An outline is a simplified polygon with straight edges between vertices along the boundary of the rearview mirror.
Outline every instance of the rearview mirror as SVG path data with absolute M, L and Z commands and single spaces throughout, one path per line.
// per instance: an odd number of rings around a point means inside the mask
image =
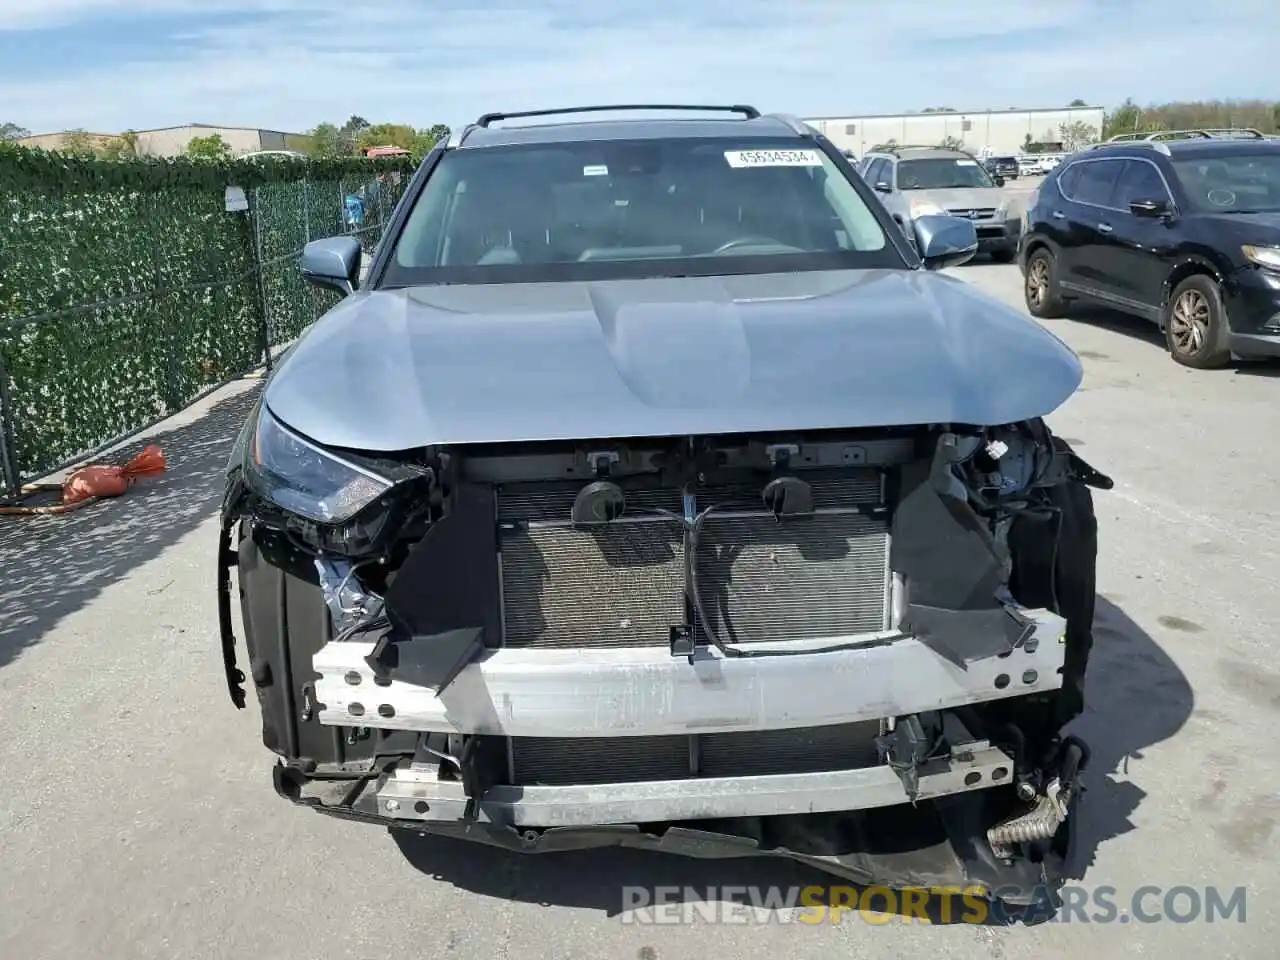
M 1130 210 L 1133 215 L 1146 218 L 1160 218 L 1168 215 L 1171 211 L 1168 203 L 1164 200 L 1150 199 L 1132 201 L 1129 205 Z
M 885 181 L 879 181 L 875 183 L 874 188 L 877 192 L 886 193 L 890 193 L 892 189 L 889 183 Z
M 301 257 L 300 267 L 303 278 L 316 286 L 337 291 L 344 296 L 352 295 L 358 287 L 362 258 L 361 244 L 355 237 L 339 236 L 312 241 L 304 246 Z
M 917 249 L 926 269 L 937 270 L 966 263 L 976 255 L 978 248 L 978 238 L 973 223 L 967 219 L 945 215 L 929 215 L 915 218 L 913 222 Z

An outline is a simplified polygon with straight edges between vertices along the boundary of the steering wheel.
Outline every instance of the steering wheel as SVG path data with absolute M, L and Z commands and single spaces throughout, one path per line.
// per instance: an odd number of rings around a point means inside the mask
M 797 250 L 801 249 L 781 242 L 774 238 L 755 235 L 749 235 L 730 240 L 714 250 L 713 255 L 720 254 L 742 246 L 775 246 L 784 247 L 789 250 Z

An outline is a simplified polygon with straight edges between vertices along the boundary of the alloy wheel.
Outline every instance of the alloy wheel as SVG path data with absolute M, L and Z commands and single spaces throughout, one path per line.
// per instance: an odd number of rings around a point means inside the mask
M 1189 356 L 1197 353 L 1209 339 L 1210 306 L 1207 298 L 1199 290 L 1185 290 L 1175 302 L 1169 321 L 1170 335 L 1175 349 L 1181 354 Z
M 1042 307 L 1047 297 L 1049 285 L 1049 270 L 1047 261 L 1042 257 L 1034 259 L 1028 270 L 1026 285 L 1027 296 L 1033 307 L 1038 309 Z

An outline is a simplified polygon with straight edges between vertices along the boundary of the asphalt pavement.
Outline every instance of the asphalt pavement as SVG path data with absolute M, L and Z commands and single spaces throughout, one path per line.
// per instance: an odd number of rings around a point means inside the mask
M 618 852 L 521 857 L 451 842 L 421 842 L 404 853 L 378 828 L 335 821 L 292 807 L 274 795 L 256 707 L 237 713 L 224 690 L 216 629 L 214 557 L 220 473 L 228 445 L 257 383 L 237 383 L 156 433 L 172 464 L 168 475 L 117 500 L 64 517 L 0 523 L 0 956 L 33 960 L 201 957 L 210 960 L 413 957 L 716 960 L 724 958 L 938 957 L 975 958 L 1274 957 L 1280 921 L 1268 896 L 1279 880 L 1280 759 L 1271 725 L 1280 720 L 1280 675 L 1274 633 L 1280 614 L 1275 578 L 1280 559 L 1280 366 L 1197 373 L 1172 364 L 1152 327 L 1110 314 L 1048 323 L 1084 360 L 1086 383 L 1049 423 L 1118 485 L 1096 495 L 1101 539 L 1097 640 L 1080 730 L 1095 748 L 1090 786 L 1080 821 L 1087 861 L 1082 887 L 1111 889 L 1122 910 L 1141 887 L 1246 888 L 1247 916 L 1228 920 L 1071 922 L 1008 926 L 869 921 L 854 914 L 816 925 L 757 916 L 748 923 L 644 924 L 623 911 L 623 886 L 789 885 L 822 882 L 822 876 L 775 862 L 714 863 Z M 978 262 L 949 271 L 1001 300 L 1021 305 L 1018 268 Z M 1025 376 L 1027 371 L 992 369 L 992 378 Z M 1163 896 L 1147 894 L 1146 909 L 1158 911 Z M 1192 913 L 1186 892 L 1176 909 Z

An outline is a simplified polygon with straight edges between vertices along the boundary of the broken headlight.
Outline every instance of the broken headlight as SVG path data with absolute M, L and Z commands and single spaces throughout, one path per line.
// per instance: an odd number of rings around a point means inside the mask
M 393 482 L 370 470 L 347 461 L 290 431 L 271 415 L 264 405 L 259 410 L 244 460 L 245 482 L 255 493 L 286 511 L 319 523 L 336 524 L 346 521 L 391 489 Z

